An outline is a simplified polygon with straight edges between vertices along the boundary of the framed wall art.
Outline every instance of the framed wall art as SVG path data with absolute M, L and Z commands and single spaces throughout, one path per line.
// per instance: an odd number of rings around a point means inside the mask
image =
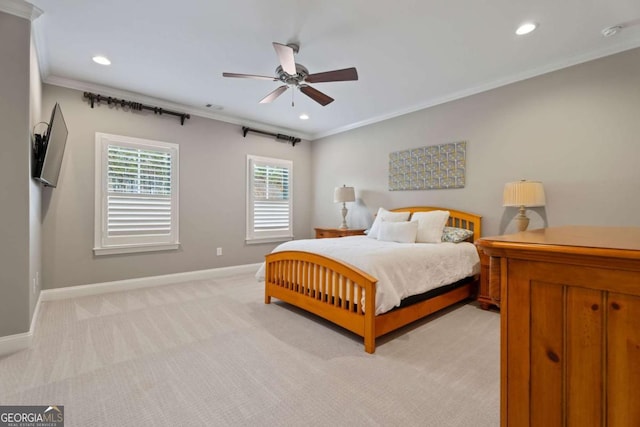
M 460 188 L 465 187 L 466 155 L 466 141 L 422 147 L 389 153 L 389 191 L 445 189 Z

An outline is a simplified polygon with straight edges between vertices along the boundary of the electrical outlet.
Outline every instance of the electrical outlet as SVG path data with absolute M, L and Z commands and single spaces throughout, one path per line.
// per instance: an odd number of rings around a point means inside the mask
M 221 247 L 218 247 L 216 252 L 217 256 L 221 256 L 223 254 L 222 249 Z

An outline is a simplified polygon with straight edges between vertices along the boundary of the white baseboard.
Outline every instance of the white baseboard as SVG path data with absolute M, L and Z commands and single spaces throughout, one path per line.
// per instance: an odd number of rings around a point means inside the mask
M 25 349 L 30 346 L 33 334 L 30 331 L 25 333 L 17 334 L 1 337 L 0 338 L 0 357 Z
M 42 290 L 38 297 L 38 299 L 34 308 L 33 314 L 31 320 L 29 332 L 0 337 L 0 358 L 7 355 L 30 347 L 34 333 L 35 326 L 40 310 L 40 303 L 42 299 Z
M 195 271 L 130 279 L 92 284 L 45 290 L 41 291 L 41 300 L 47 301 L 102 294 L 119 291 L 166 285 L 195 280 L 201 280 L 221 278 L 237 274 L 250 273 L 255 273 L 261 265 L 261 263 L 251 264 Z
M 35 325 L 38 318 L 42 301 L 58 300 L 120 291 L 167 285 L 189 281 L 222 278 L 237 274 L 256 273 L 262 263 L 251 264 L 195 271 L 115 281 L 46 290 L 40 292 L 33 314 L 28 332 L 0 337 L 0 357 L 25 349 L 29 348 L 34 334 Z

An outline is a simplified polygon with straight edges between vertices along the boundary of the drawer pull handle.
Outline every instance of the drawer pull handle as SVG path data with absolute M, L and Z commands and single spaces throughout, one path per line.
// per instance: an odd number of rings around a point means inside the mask
M 552 361 L 556 363 L 560 362 L 558 361 L 560 360 L 558 355 L 552 351 L 548 349 L 547 354 L 548 358 Z
M 618 303 L 614 302 L 611 305 L 611 307 L 615 310 L 620 310 L 621 306 Z

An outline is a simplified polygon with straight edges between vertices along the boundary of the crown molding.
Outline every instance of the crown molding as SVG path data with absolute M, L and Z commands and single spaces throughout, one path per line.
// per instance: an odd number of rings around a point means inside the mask
M 0 12 L 4 12 L 10 14 L 26 19 L 30 21 L 33 21 L 42 15 L 43 11 L 37 7 L 25 1 L 21 0 L 3 0 L 0 3 Z
M 598 59 L 625 51 L 640 47 L 640 39 L 635 40 L 631 40 L 584 54 L 571 57 L 540 67 L 521 73 L 516 74 L 484 84 L 460 91 L 403 109 L 393 111 L 389 113 L 347 125 L 324 132 L 312 134 L 310 140 L 316 140 L 348 131 L 425 109 L 487 91 L 528 79 L 583 63 Z
M 37 57 L 41 80 L 44 80 L 49 73 L 50 67 L 46 50 L 45 38 L 43 33 L 41 24 L 42 20 L 36 21 L 44 12 L 39 8 L 23 0 L 0 0 L 0 11 L 29 20 L 32 23 L 31 28 L 31 33 L 34 44 Z
M 300 138 L 307 141 L 311 140 L 310 134 L 287 128 L 274 126 L 269 124 L 221 114 L 179 103 L 176 103 L 158 98 L 152 97 L 138 93 L 92 83 L 50 75 L 43 78 L 44 83 L 77 90 L 81 91 L 94 92 L 104 95 L 121 98 L 133 98 L 136 102 L 153 104 L 163 108 L 183 111 L 194 116 L 202 117 L 227 123 L 250 127 L 270 132 L 289 134 Z
M 50 67 L 49 56 L 46 47 L 46 39 L 43 28 L 43 20 L 39 20 L 31 24 L 32 36 L 35 48 L 41 79 L 43 82 L 50 74 Z

